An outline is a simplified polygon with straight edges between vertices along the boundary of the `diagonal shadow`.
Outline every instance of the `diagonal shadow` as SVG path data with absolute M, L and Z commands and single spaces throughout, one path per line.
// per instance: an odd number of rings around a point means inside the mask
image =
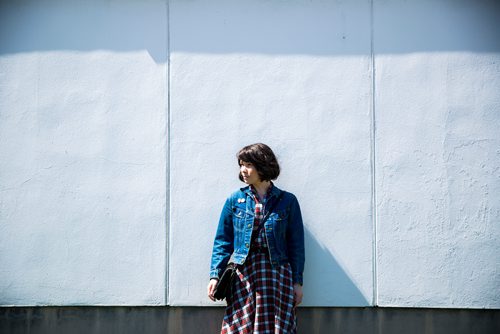
M 304 306 L 372 306 L 366 298 L 346 272 L 327 248 L 322 245 L 311 233 L 305 226 L 305 236 L 306 258 L 304 277 Z

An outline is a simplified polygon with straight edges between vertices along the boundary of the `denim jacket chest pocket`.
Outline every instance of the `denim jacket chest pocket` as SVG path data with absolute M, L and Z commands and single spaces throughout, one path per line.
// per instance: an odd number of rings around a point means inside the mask
M 283 209 L 277 211 L 270 214 L 268 220 L 268 231 L 272 232 L 273 235 L 276 240 L 276 244 L 284 247 L 279 251 L 285 251 L 284 246 L 285 248 L 286 235 L 288 224 L 289 213 L 287 209 Z
M 234 206 L 233 209 L 233 214 L 232 216 L 234 232 L 234 242 L 235 248 L 239 248 L 244 242 L 245 230 L 251 230 L 253 223 L 253 217 L 250 212 L 246 210 L 246 206 Z

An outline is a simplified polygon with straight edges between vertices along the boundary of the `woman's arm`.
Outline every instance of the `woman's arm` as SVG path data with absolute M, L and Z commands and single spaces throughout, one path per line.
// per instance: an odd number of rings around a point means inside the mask
M 232 216 L 232 195 L 226 201 L 222 210 L 219 221 L 214 241 L 210 269 L 210 279 L 214 278 L 218 279 L 220 273 L 225 267 L 233 251 L 233 244 L 234 234 Z
M 293 283 L 303 285 L 303 274 L 305 259 L 304 234 L 304 230 L 301 212 L 297 198 L 293 195 L 291 202 L 288 225 L 287 228 L 287 250 L 290 263 L 292 270 L 292 275 Z
M 214 295 L 216 284 L 217 286 L 218 279 L 212 278 L 209 283 L 207 287 L 207 292 L 208 296 L 212 301 L 216 301 Z
M 303 295 L 302 285 L 298 283 L 296 283 L 293 285 L 294 297 L 294 306 L 298 306 L 302 301 Z

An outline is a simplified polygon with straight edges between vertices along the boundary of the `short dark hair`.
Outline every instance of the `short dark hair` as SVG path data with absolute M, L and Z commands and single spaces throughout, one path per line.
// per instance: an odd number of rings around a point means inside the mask
M 275 155 L 271 148 L 265 144 L 261 143 L 256 143 L 243 147 L 237 154 L 238 164 L 242 161 L 252 163 L 255 167 L 259 176 L 262 181 L 269 181 L 277 179 L 280 173 L 280 167 Z M 239 179 L 243 181 L 240 171 L 239 175 Z

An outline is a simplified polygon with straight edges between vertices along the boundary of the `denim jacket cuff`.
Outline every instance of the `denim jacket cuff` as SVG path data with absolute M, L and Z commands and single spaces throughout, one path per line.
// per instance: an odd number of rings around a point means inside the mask
M 292 277 L 293 284 L 297 283 L 301 285 L 303 285 L 303 275 L 300 273 L 294 273 L 293 272 Z
M 211 270 L 210 273 L 210 279 L 219 279 L 219 270 L 217 269 L 213 269 L 215 270 Z

